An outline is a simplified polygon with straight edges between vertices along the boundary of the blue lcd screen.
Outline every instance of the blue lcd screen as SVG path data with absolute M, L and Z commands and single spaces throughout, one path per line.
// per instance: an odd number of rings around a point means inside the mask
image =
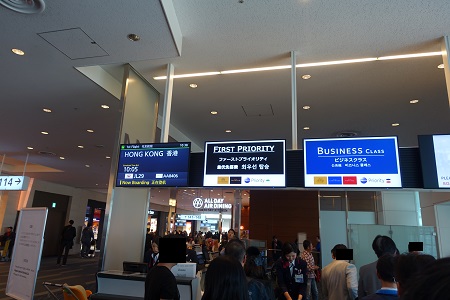
M 305 187 L 390 187 L 401 187 L 401 180 L 398 153 L 397 137 L 368 137 L 366 138 L 343 138 L 321 139 L 304 139 L 304 146 L 305 174 Z
M 120 149 L 116 183 L 116 187 L 179 187 L 188 186 L 188 180 L 190 149 L 191 145 L 189 141 L 181 143 L 170 143 L 124 144 L 120 145 Z

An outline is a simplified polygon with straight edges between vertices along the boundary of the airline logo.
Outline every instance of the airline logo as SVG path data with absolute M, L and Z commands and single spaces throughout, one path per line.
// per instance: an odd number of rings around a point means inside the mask
M 127 179 L 133 179 L 133 173 L 126 173 L 124 178 Z
M 342 184 L 342 177 L 340 176 L 329 176 L 328 179 L 328 184 L 332 185 L 334 184 L 338 184 L 338 185 Z
M 221 176 L 217 177 L 217 184 L 229 184 L 229 177 L 227 176 Z
M 346 185 L 356 185 L 357 183 L 357 177 L 355 176 L 344 176 L 343 179 L 343 184 Z
M 327 183 L 327 177 L 325 176 L 314 176 L 314 184 L 317 185 L 326 185 Z
M 360 181 L 362 184 L 366 184 L 368 180 L 366 179 L 368 178 L 364 177 L 360 179 Z
M 230 177 L 230 183 L 233 184 L 241 184 L 241 177 Z

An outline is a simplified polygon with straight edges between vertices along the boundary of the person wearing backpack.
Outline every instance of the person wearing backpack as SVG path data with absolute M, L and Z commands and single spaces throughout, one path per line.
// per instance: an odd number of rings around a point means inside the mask
M 59 255 L 57 260 L 57 264 L 60 264 L 62 257 L 62 266 L 66 266 L 67 259 L 69 251 L 73 246 L 73 239 L 74 239 L 76 235 L 76 231 L 75 227 L 72 226 L 74 222 L 73 220 L 70 220 L 68 225 L 65 226 L 61 234 L 61 239 L 60 244 Z

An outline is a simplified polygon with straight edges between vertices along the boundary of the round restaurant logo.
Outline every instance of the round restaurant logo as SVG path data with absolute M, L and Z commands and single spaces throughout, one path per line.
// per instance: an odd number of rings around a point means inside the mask
M 199 209 L 197 208 L 201 208 L 203 205 L 203 200 L 200 198 L 195 198 L 193 201 L 193 207 Z

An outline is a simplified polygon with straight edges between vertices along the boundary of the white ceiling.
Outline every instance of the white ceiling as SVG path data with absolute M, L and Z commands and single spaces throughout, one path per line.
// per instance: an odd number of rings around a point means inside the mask
M 440 51 L 442 37 L 450 34 L 450 6 L 447 1 L 400 0 L 396 1 L 244 0 L 172 0 L 183 39 L 181 49 L 176 47 L 160 0 L 108 1 L 93 0 L 82 2 L 63 0 L 48 2 L 42 14 L 21 14 L 0 6 L 0 18 L 2 26 L 0 33 L 0 154 L 6 155 L 3 173 L 20 174 L 28 153 L 27 176 L 81 188 L 103 190 L 107 187 L 111 163 L 105 156 L 111 156 L 120 115 L 120 102 L 76 70 L 79 66 L 132 64 L 160 93 L 164 93 L 165 81 L 152 78 L 166 74 L 167 63 L 173 63 L 176 74 L 180 74 L 284 65 L 290 65 L 290 51 L 297 51 L 297 63 L 306 63 Z M 331 137 L 345 131 L 355 132 L 360 136 L 398 135 L 401 147 L 417 146 L 417 134 L 449 133 L 450 117 L 444 70 L 436 68 L 443 61 L 441 56 L 303 68 L 297 68 L 298 110 L 298 144 L 306 137 Z M 285 138 L 288 149 L 292 146 L 290 70 L 258 72 L 178 79 L 174 83 L 171 123 L 200 148 L 208 140 Z M 142 37 L 139 42 L 130 42 L 127 37 L 132 32 Z M 11 48 L 20 48 L 27 53 L 23 56 L 12 55 Z M 248 117 L 245 113 L 270 112 L 274 114 Z M 311 74 L 311 80 L 300 79 L 303 74 Z M 100 109 L 101 104 L 109 104 L 110 110 Z M 411 99 L 420 99 L 419 104 L 409 104 Z M 43 113 L 42 108 L 51 108 L 53 113 Z M 39 151 L 51 152 L 56 155 L 41 155 Z M 196 83 L 199 88 L 191 89 L 189 83 Z M 303 105 L 311 106 L 310 110 L 302 110 Z M 214 116 L 210 114 L 213 109 L 219 112 Z M 399 127 L 392 127 L 391 123 L 400 123 Z M 45 137 L 40 131 L 49 131 Z

